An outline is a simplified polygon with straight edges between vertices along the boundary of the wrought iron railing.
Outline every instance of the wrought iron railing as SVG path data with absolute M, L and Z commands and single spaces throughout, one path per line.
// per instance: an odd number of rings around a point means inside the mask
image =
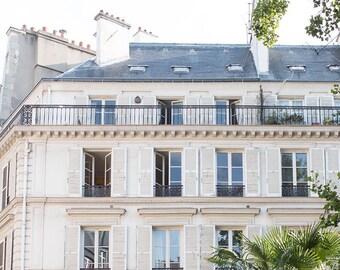
M 83 188 L 83 196 L 86 197 L 110 197 L 111 195 L 111 186 L 109 185 L 84 185 Z
M 4 135 L 9 129 L 15 125 L 126 125 L 216 125 L 220 126 L 227 125 L 294 125 L 300 126 L 309 125 L 340 125 L 340 107 L 302 106 L 270 106 L 248 105 L 228 105 L 224 106 L 218 105 L 117 105 L 96 106 L 88 105 L 24 105 L 19 111 L 5 122 L 0 133 L 0 137 Z
M 176 267 L 177 268 L 173 267 L 169 267 L 171 268 L 152 268 L 152 270 L 183 270 L 183 267 L 178 267 L 180 268 Z
M 182 185 L 162 185 L 156 184 L 154 187 L 154 191 L 155 197 L 178 197 L 182 196 Z
M 111 270 L 111 268 L 80 268 L 80 270 Z
M 282 187 L 282 196 L 285 197 L 308 197 L 309 192 L 309 188 L 308 184 L 300 184 L 296 185 L 288 184 L 283 184 Z
M 216 185 L 216 195 L 219 197 L 243 197 L 244 195 L 244 185 L 229 185 L 220 184 Z

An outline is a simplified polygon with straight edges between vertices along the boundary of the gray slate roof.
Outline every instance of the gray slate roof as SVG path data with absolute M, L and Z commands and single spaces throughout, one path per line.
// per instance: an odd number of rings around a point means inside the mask
M 258 76 L 252 53 L 249 45 L 179 44 L 145 43 L 130 43 L 130 59 L 122 62 L 102 67 L 98 66 L 94 60 L 90 60 L 67 72 L 59 76 L 57 80 L 79 79 L 128 81 L 282 81 L 286 80 L 295 81 L 328 81 L 335 82 L 340 81 L 340 72 L 330 72 L 326 65 L 335 64 L 340 64 L 340 46 L 329 46 L 322 50 L 321 46 L 312 47 L 308 46 L 277 46 L 269 50 L 269 56 L 270 60 L 269 73 L 265 75 Z M 189 66 L 191 71 L 187 74 L 174 74 L 172 66 Z M 146 72 L 129 72 L 129 65 L 147 65 Z M 306 65 L 306 72 L 292 72 L 287 67 L 287 65 Z M 231 72 L 225 67 L 230 64 L 239 64 L 243 65 L 243 72 Z

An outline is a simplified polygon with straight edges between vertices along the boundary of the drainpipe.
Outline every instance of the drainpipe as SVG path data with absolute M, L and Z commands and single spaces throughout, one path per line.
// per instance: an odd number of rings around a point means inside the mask
M 23 189 L 23 193 L 22 214 L 22 225 L 21 240 L 21 270 L 25 270 L 25 242 L 26 224 L 27 194 L 28 171 L 28 156 L 31 151 L 29 143 L 27 139 L 25 142 L 24 157 L 24 177 L 23 181 L 24 181 Z

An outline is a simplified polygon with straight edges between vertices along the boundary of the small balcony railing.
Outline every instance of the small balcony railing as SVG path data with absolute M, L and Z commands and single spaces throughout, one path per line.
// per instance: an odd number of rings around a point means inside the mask
M 111 195 L 111 186 L 109 185 L 84 185 L 83 188 L 83 196 L 86 197 L 110 197 Z
M 80 270 L 111 270 L 111 268 L 80 268 Z
M 154 191 L 155 197 L 178 197 L 182 196 L 182 185 L 162 185 L 156 184 L 154 187 Z
M 282 196 L 285 197 L 308 197 L 309 192 L 309 188 L 308 184 L 301 184 L 297 185 L 287 184 L 283 184 L 282 187 Z
M 243 197 L 244 195 L 244 185 L 228 185 L 218 184 L 220 185 L 216 185 L 216 195 L 219 197 Z
M 171 267 L 169 268 L 152 268 L 152 270 L 183 270 L 183 267 L 175 268 L 176 267 Z

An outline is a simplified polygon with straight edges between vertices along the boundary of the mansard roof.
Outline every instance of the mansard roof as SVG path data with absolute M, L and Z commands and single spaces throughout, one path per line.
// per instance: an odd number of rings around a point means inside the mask
M 89 60 L 73 69 L 59 76 L 57 80 L 95 80 L 138 81 L 217 81 L 268 81 L 333 82 L 340 81 L 340 72 L 329 70 L 328 65 L 340 64 L 340 46 L 331 45 L 326 47 L 320 46 L 275 46 L 269 50 L 269 74 L 258 75 L 251 50 L 249 45 L 200 44 L 176 44 L 154 43 L 130 43 L 130 59 L 102 67 L 96 64 L 95 60 Z M 305 72 L 291 72 L 290 66 L 305 66 Z M 143 68 L 135 68 L 130 70 L 131 66 Z M 176 68 L 182 72 L 175 72 Z M 235 68 L 227 68 L 231 66 Z

